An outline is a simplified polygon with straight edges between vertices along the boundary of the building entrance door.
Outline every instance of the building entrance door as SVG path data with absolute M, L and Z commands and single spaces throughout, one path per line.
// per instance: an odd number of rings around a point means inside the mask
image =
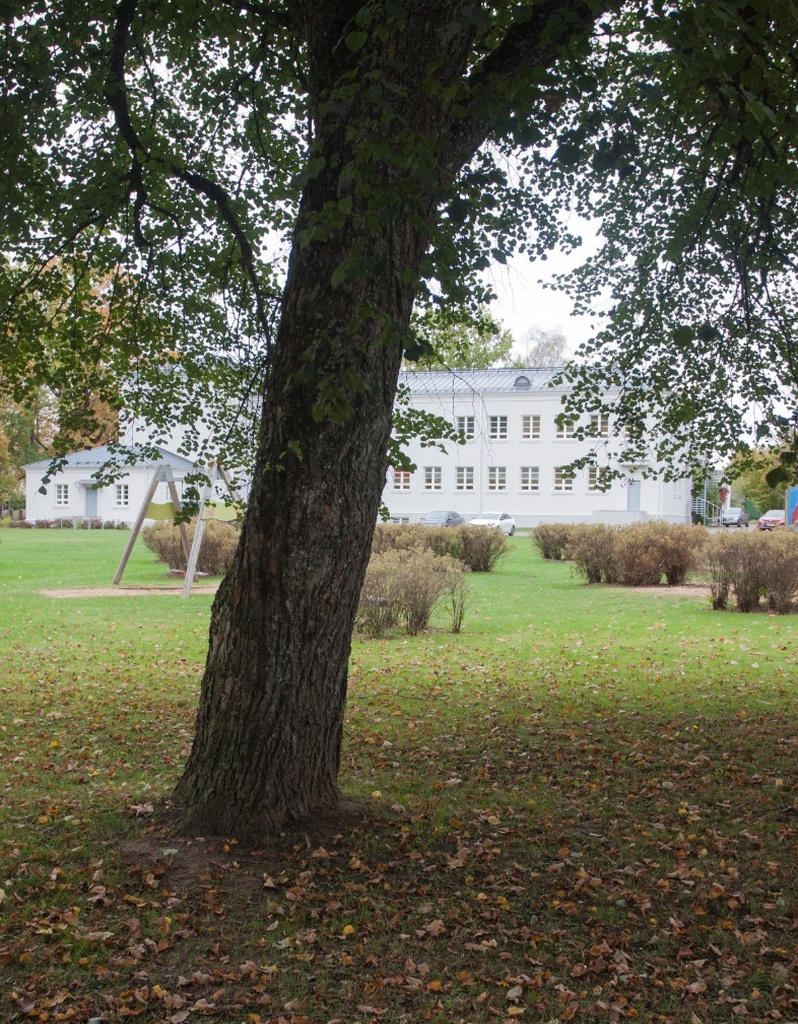
M 627 484 L 627 512 L 640 512 L 641 488 L 641 481 L 637 480 L 630 480 Z

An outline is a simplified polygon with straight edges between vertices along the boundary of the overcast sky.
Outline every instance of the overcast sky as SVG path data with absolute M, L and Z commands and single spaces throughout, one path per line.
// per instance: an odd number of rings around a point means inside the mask
M 506 266 L 495 265 L 490 272 L 489 279 L 499 297 L 492 307 L 493 314 L 512 333 L 519 348 L 523 349 L 525 336 L 530 328 L 538 327 L 548 331 L 560 330 L 568 340 L 570 353 L 592 334 L 592 318 L 572 317 L 572 304 L 566 295 L 545 286 L 540 281 L 551 281 L 554 275 L 566 271 L 579 264 L 596 250 L 598 241 L 592 228 L 586 221 L 571 226 L 575 232 L 580 232 L 584 240 L 580 249 L 567 256 L 554 252 L 545 260 L 531 261 L 523 256 L 513 257 Z

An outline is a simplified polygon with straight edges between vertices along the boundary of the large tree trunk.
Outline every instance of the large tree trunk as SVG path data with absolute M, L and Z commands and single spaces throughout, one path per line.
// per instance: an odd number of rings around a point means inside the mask
M 348 218 L 322 241 L 308 242 L 307 232 L 341 192 L 344 169 L 353 167 L 363 154 L 341 123 L 321 127 L 314 153 L 325 158 L 322 170 L 306 186 L 284 295 L 281 320 L 266 388 L 261 439 L 248 511 L 236 559 L 215 600 L 193 750 L 175 794 L 183 833 L 220 834 L 253 840 L 313 813 L 334 813 L 341 800 L 337 784 L 351 636 L 387 468 L 386 454 L 398 373 L 430 218 L 434 216 L 434 190 L 415 196 L 410 208 L 403 200 L 379 223 L 374 217 L 374 181 L 365 194 L 354 185 Z M 396 171 L 389 166 L 380 170 L 380 192 Z M 353 271 L 335 285 L 336 270 L 345 265 Z
M 319 284 L 331 274 L 305 249 L 296 249 L 287 288 L 273 371 L 269 380 L 261 442 L 248 512 L 235 562 L 214 603 L 209 651 L 192 754 L 175 796 L 182 809 L 182 831 L 254 838 L 313 812 L 334 810 L 339 800 L 337 784 L 351 634 L 385 478 L 387 442 L 401 351 L 395 329 L 409 321 L 413 293 L 406 287 L 385 287 L 379 315 Z M 399 266 L 417 265 L 421 242 L 409 236 L 393 241 Z

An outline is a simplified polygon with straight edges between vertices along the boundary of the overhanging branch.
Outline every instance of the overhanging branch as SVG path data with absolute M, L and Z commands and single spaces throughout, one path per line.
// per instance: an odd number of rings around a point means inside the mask
M 131 154 L 129 178 L 134 196 L 134 236 L 137 247 L 146 248 L 147 244 L 141 225 L 141 216 L 147 205 L 148 197 L 144 177 L 144 165 L 157 166 L 168 176 L 180 182 L 212 203 L 237 244 L 243 267 L 252 288 L 255 301 L 257 319 L 264 337 L 268 339 L 270 330 L 266 299 L 257 269 L 254 251 L 244 226 L 234 210 L 232 199 L 221 185 L 204 175 L 190 170 L 178 163 L 155 155 L 145 147 L 134 125 L 130 110 L 125 74 L 125 60 L 129 44 L 131 27 L 136 16 L 139 0 L 120 0 L 117 6 L 108 71 L 105 86 L 105 96 L 114 118 L 117 129 Z

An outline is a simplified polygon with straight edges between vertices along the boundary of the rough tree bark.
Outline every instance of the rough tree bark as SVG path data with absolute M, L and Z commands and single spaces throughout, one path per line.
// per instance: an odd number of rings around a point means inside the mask
M 224 834 L 254 841 L 310 814 L 334 814 L 340 803 L 338 780 L 350 639 L 386 472 L 386 451 L 403 342 L 441 188 L 484 140 L 497 113 L 485 102 L 475 104 L 476 115 L 465 117 L 440 96 L 428 96 L 418 87 L 432 65 L 443 84 L 465 80 L 472 59 L 472 31 L 457 22 L 460 3 L 405 2 L 406 28 L 382 43 L 353 52 L 342 39 L 357 5 L 311 0 L 293 5 L 300 33 L 307 43 L 315 132 L 312 157 L 321 170 L 305 185 L 266 392 L 260 446 L 247 515 L 235 563 L 215 600 L 193 750 L 174 796 L 184 834 Z M 539 22 L 508 41 L 505 70 L 500 56 L 482 70 L 486 95 L 505 71 L 517 74 L 519 60 L 552 60 L 567 33 L 550 31 L 553 17 L 562 18 L 563 3 L 536 4 Z M 316 241 L 311 230 L 345 196 L 351 200 L 344 223 Z M 588 31 L 593 14 L 584 3 L 570 3 L 570 33 Z M 335 90 L 348 74 L 357 87 L 344 105 Z M 340 267 L 360 268 L 340 279 Z M 364 86 L 379 82 L 379 96 Z M 387 119 L 381 97 L 392 104 Z

